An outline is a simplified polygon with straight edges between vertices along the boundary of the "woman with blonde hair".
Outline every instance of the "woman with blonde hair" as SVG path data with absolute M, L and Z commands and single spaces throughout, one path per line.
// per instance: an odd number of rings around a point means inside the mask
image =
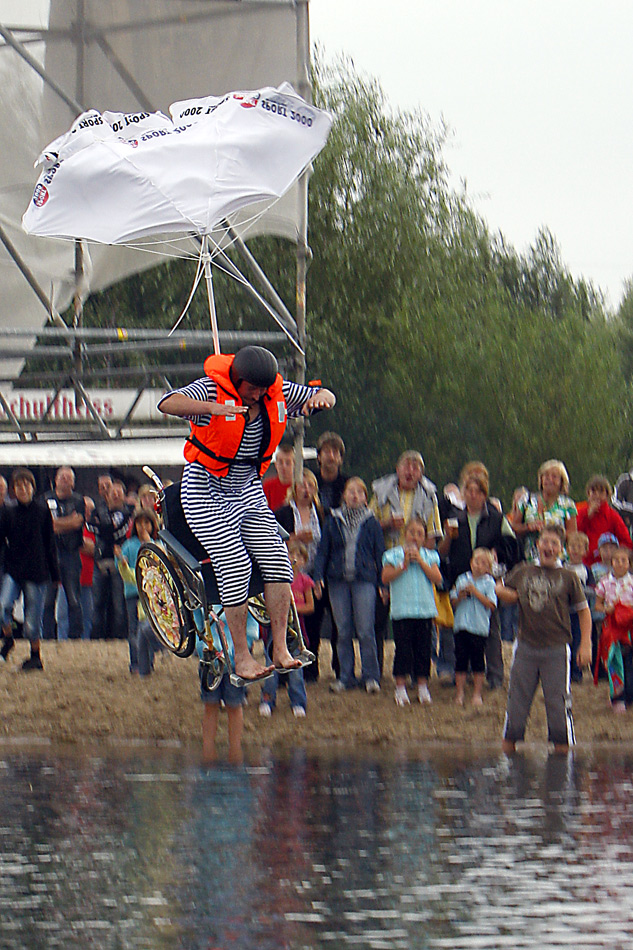
M 286 503 L 275 512 L 275 518 L 290 536 L 289 541 L 297 541 L 306 545 L 308 552 L 307 563 L 304 571 L 310 573 L 321 536 L 321 529 L 323 521 L 323 514 L 319 498 L 318 485 L 315 474 L 308 469 L 304 469 L 300 480 L 294 482 L 288 489 Z
M 324 517 L 319 497 L 317 477 L 312 471 L 304 468 L 301 480 L 295 481 L 288 491 L 286 503 L 275 511 L 274 515 L 279 523 L 289 534 L 288 544 L 298 542 L 305 545 L 307 550 L 306 566 L 302 570 L 310 576 L 321 535 Z M 329 603 L 326 589 L 322 596 L 317 595 L 314 612 L 304 617 L 305 629 L 309 648 L 317 659 L 304 670 L 304 680 L 309 681 L 316 681 L 319 675 L 318 662 L 318 654 L 320 643 L 320 633 L 324 612 Z M 336 637 L 333 629 L 333 654 L 336 648 Z
M 517 535 L 524 540 L 525 556 L 528 561 L 535 561 L 537 557 L 536 543 L 539 534 L 544 527 L 559 525 L 567 535 L 577 530 L 577 511 L 575 503 L 568 495 L 570 484 L 569 478 L 565 465 L 560 460 L 551 459 L 546 461 L 539 467 L 537 475 L 538 491 L 534 493 L 527 493 L 515 500 L 509 519 Z

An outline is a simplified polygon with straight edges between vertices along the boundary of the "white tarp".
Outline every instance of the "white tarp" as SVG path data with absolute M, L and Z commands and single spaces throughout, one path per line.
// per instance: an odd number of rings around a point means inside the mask
M 15 442 L 11 443 L 5 442 L 0 443 L 0 467 L 6 468 L 18 466 L 41 466 L 56 467 L 69 464 L 72 468 L 93 467 L 104 469 L 148 465 L 153 467 L 166 466 L 183 466 L 185 461 L 183 453 L 185 438 L 182 434 L 176 437 L 152 438 L 132 438 L 95 441 L 35 442 L 31 443 Z M 316 459 L 316 450 L 312 447 L 304 448 L 304 460 Z
M 61 465 L 69 465 L 74 468 L 87 467 L 97 467 L 106 470 L 126 466 L 184 466 L 183 448 L 185 439 L 180 436 L 171 438 L 132 438 L 114 440 L 64 442 L 0 443 L 0 466 L 4 468 L 19 466 L 42 466 L 57 467 Z
M 0 151 L 0 225 L 24 262 L 60 312 L 70 303 L 74 285 L 75 250 L 73 243 L 32 237 L 24 234 L 20 222 L 38 177 L 32 165 L 44 146 L 66 130 L 82 109 L 106 110 L 114 105 L 127 112 L 166 110 L 169 103 L 204 92 L 219 96 L 233 89 L 254 89 L 289 81 L 296 87 L 303 74 L 308 48 L 306 6 L 293 0 L 241 0 L 235 3 L 218 0 L 107 0 L 23 0 L 14 7 L 9 21 L 6 4 L 0 5 L 0 22 L 57 84 L 81 109 L 71 108 L 10 45 L 0 41 L 0 133 L 3 147 Z M 46 313 L 4 247 L 0 243 L 0 326 L 41 327 Z M 90 247 L 90 289 L 98 290 L 133 272 L 155 265 L 161 257 L 122 247 Z M 295 239 L 300 219 L 296 188 L 292 190 L 245 234 L 274 233 Z

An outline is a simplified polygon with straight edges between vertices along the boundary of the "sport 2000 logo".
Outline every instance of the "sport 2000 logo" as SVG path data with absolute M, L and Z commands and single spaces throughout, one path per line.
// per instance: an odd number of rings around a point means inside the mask
M 249 98 L 247 98 L 241 94 L 234 94 L 233 98 L 239 101 L 242 108 L 252 108 L 256 107 L 260 98 L 259 93 Z
M 40 208 L 44 206 L 48 200 L 49 197 L 49 193 L 46 187 L 42 184 L 37 184 L 34 190 L 33 198 L 33 202 L 36 207 Z

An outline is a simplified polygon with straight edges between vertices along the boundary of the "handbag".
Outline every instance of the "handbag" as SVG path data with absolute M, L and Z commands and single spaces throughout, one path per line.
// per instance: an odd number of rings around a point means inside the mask
M 435 621 L 438 626 L 449 628 L 453 626 L 454 617 L 449 595 L 449 591 L 439 591 L 434 587 L 434 592 L 437 614 Z

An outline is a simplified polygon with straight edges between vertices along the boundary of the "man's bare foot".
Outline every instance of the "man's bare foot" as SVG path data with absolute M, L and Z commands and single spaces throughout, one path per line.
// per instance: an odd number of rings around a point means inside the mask
M 475 707 L 479 707 L 483 706 L 483 700 L 481 695 L 473 695 L 472 700 L 472 706 Z
M 249 654 L 244 657 L 235 656 L 235 674 L 246 680 L 255 680 L 265 676 L 273 671 L 273 666 L 265 666 L 258 662 Z
M 289 670 L 296 669 L 301 667 L 301 661 L 292 657 L 291 653 L 286 649 L 282 650 L 273 650 L 273 660 L 275 669 L 280 670 Z

